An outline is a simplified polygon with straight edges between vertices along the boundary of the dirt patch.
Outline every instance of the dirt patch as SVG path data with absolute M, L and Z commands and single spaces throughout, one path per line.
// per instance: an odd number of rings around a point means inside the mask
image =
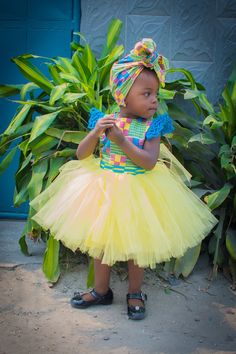
M 57 285 L 52 288 L 43 275 L 40 266 L 30 264 L 17 267 L 13 270 L 1 269 L 1 291 L 0 295 L 1 327 L 1 339 L 0 350 L 1 354 L 73 353 L 121 353 L 125 354 L 158 353 L 176 353 L 185 354 L 196 353 L 235 353 L 236 314 L 235 295 L 230 291 L 228 283 L 221 275 L 217 281 L 209 284 L 206 278 L 206 272 L 204 266 L 204 260 L 202 260 L 202 267 L 198 266 L 194 273 L 186 282 L 182 281 L 176 286 L 172 287 L 158 278 L 154 274 L 147 272 L 143 289 L 148 295 L 147 309 L 148 315 L 144 321 L 134 322 L 127 319 L 126 312 L 125 296 L 127 287 L 127 281 L 121 281 L 118 275 L 113 273 L 111 284 L 115 294 L 114 304 L 110 306 L 100 306 L 84 310 L 78 310 L 70 307 L 69 300 L 75 290 L 85 290 L 85 283 L 87 271 L 86 265 L 76 265 L 62 271 L 62 276 Z

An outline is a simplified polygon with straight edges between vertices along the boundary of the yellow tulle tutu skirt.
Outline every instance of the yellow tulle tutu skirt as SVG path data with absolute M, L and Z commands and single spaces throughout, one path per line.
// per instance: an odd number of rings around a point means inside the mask
M 74 160 L 68 162 L 60 168 L 60 173 L 48 188 L 29 203 L 36 212 L 32 219 L 38 223 L 44 230 L 49 230 L 55 239 L 59 240 L 67 247 L 74 251 L 79 249 L 95 258 L 101 259 L 104 264 L 112 265 L 117 261 L 132 260 L 141 267 L 155 267 L 157 263 L 168 260 L 172 257 L 178 258 L 184 255 L 187 249 L 197 245 L 206 237 L 218 221 L 204 202 L 199 199 L 185 184 L 190 181 L 191 176 L 162 143 L 161 146 L 160 158 L 154 169 L 143 174 L 134 175 L 126 173 L 121 174 L 99 168 L 99 158 L 90 157 L 82 161 Z M 165 158 L 169 159 L 170 164 L 165 164 Z

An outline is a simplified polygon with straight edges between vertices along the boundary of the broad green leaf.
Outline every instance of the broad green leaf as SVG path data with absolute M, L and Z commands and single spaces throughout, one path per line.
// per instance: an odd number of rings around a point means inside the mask
M 77 149 L 65 148 L 64 150 L 58 151 L 53 154 L 54 157 L 75 157 L 76 155 L 76 153 Z
M 28 92 L 31 92 L 37 89 L 40 89 L 40 87 L 34 83 L 33 82 L 29 82 L 25 84 L 22 88 L 20 92 L 21 98 L 22 101 L 26 100 L 26 96 Z
M 212 129 L 214 129 L 222 127 L 223 123 L 222 121 L 217 120 L 215 116 L 214 115 L 210 115 L 206 117 L 203 122 L 203 126 L 207 125 Z
M 37 138 L 32 142 L 29 145 L 31 150 L 34 155 L 38 155 L 42 153 L 43 152 L 47 151 L 54 147 L 54 146 L 58 144 L 59 140 L 49 136 L 45 135 L 47 134 L 43 134 Z
M 28 167 L 28 169 L 32 168 L 31 167 L 31 164 L 29 167 L 28 164 L 29 166 L 29 164 L 31 161 L 32 157 L 32 153 L 30 153 L 24 161 L 23 161 L 16 174 L 16 180 L 18 177 L 19 179 L 21 175 L 25 175 L 24 174 L 23 170 L 28 166 Z M 25 174 L 26 176 L 27 171 Z
M 23 122 L 26 118 L 31 108 L 31 105 L 26 105 L 22 107 L 19 112 L 18 111 L 14 117 L 6 130 L 5 129 L 4 135 L 9 135 L 13 134 L 16 130 Z
M 63 83 L 63 84 L 56 86 L 52 89 L 50 96 L 49 104 L 52 105 L 64 95 L 64 93 L 66 90 L 68 86 L 68 84 L 67 83 Z
M 26 233 L 25 235 L 27 227 L 26 224 L 22 233 L 21 237 L 18 242 L 19 242 L 20 248 L 22 253 L 26 256 L 31 256 L 30 252 L 29 254 L 28 246 L 25 239 L 26 235 Z
M 209 101 L 208 101 L 207 97 L 204 93 L 200 93 L 198 98 L 199 98 L 200 103 L 202 107 L 206 110 L 207 110 L 208 113 L 214 115 L 215 112 L 213 107 Z
M 83 62 L 83 61 L 80 57 L 80 51 L 76 51 L 73 56 L 72 59 L 72 64 L 73 66 L 77 71 L 81 81 L 85 83 L 88 83 L 88 81 L 91 75 L 91 73 L 87 66 L 87 63 Z
M 63 130 L 55 128 L 49 128 L 45 133 L 50 136 L 52 136 L 64 141 L 68 142 L 72 142 L 78 144 L 79 144 L 82 139 L 87 135 L 87 133 L 82 131 L 71 131 Z
M 47 247 L 44 255 L 43 266 L 43 271 L 48 280 L 54 283 L 58 280 L 60 275 L 59 258 L 60 242 L 55 239 L 54 239 L 52 235 L 50 235 L 47 241 Z
M 210 209 L 213 210 L 220 206 L 225 200 L 228 196 L 233 186 L 228 183 L 226 183 L 221 189 L 205 197 L 204 200 L 207 204 Z
M 44 176 L 46 175 L 48 166 L 48 160 L 44 159 L 46 160 L 42 160 L 36 164 L 32 166 L 32 176 L 28 186 L 29 197 L 31 201 L 32 200 L 40 193 L 42 189 Z
M 195 142 L 199 142 L 203 144 L 214 144 L 215 142 L 215 140 L 207 133 L 199 133 L 191 137 L 188 141 L 188 143 Z
M 85 64 L 86 62 L 86 66 L 89 70 L 91 74 L 96 68 L 97 62 L 96 64 L 96 59 L 89 45 L 87 43 L 84 48 L 83 54 L 81 59 Z
M 232 258 L 232 259 L 236 261 L 236 230 L 230 229 L 228 229 L 226 233 L 226 247 L 229 253 Z
M 68 82 L 73 83 L 80 84 L 80 80 L 78 78 L 71 74 L 67 73 L 61 73 L 59 74 L 61 78 L 62 78 Z
M 53 87 L 53 85 L 40 70 L 39 70 L 31 63 L 26 59 L 20 57 L 16 57 L 11 60 L 18 66 L 25 77 L 36 84 L 48 93 L 50 93 Z
M 17 146 L 15 147 L 14 147 L 0 163 L 0 175 L 3 174 L 10 164 L 15 155 L 15 154 L 17 150 Z
M 51 158 L 50 160 L 50 164 L 49 169 L 47 182 L 45 188 L 47 188 L 56 177 L 57 176 L 59 172 L 59 168 L 65 163 L 66 159 L 67 158 L 61 157 L 57 157 L 59 158 Z
M 175 104 L 171 103 L 168 103 L 168 109 L 169 115 L 180 122 L 184 127 L 188 127 L 192 130 L 194 128 L 199 128 L 200 126 L 200 122 L 199 122 L 191 116 L 188 114 Z
M 195 90 L 196 86 L 196 83 L 193 76 L 190 71 L 187 70 L 183 68 L 171 68 L 167 70 L 168 75 L 169 74 L 172 73 L 180 73 L 184 74 L 189 81 L 191 85 L 191 89 L 194 90 Z
M 23 85 L 0 85 L 0 96 L 1 98 L 4 97 L 12 96 L 18 94 L 22 88 Z
M 159 95 L 158 93 L 159 99 L 168 100 L 173 99 L 176 93 L 176 91 L 171 91 L 166 89 L 160 88 L 159 91 Z
M 86 93 L 66 93 L 63 97 L 64 104 L 65 103 L 72 103 L 78 100 L 78 99 L 83 97 L 86 96 Z
M 201 248 L 201 242 L 200 244 L 194 247 L 189 249 L 185 252 L 184 256 L 178 259 L 176 259 L 174 268 L 174 272 L 177 277 L 181 274 L 185 277 L 187 277 L 192 271 L 199 257 L 200 252 Z
M 118 19 L 114 18 L 110 23 L 109 26 L 106 41 L 105 45 L 102 51 L 101 57 L 105 57 L 106 55 L 112 51 L 115 46 L 118 39 L 119 38 L 122 27 L 122 21 Z
M 15 187 L 14 195 L 13 199 L 15 208 L 16 207 L 19 207 L 20 205 L 28 200 L 28 185 L 31 178 L 31 176 L 30 174 L 25 174 L 21 180 L 21 183 L 19 187 L 17 188 Z
M 65 72 L 71 74 L 76 77 L 79 78 L 79 74 L 72 64 L 72 60 L 67 58 L 62 57 L 58 57 L 57 60 L 57 65 L 64 69 Z
M 48 68 L 49 72 L 50 73 L 53 80 L 56 85 L 59 85 L 64 83 L 64 81 L 60 76 L 59 72 L 60 72 L 56 65 L 52 64 L 48 64 Z
M 45 109 L 48 112 L 54 112 L 59 110 L 60 108 L 60 106 L 50 106 L 45 103 L 42 101 L 29 100 L 25 101 L 16 100 L 12 100 L 12 102 L 15 102 L 20 104 L 23 105 L 27 106 L 28 105 L 32 106 L 36 106 L 36 107 Z
M 34 123 L 29 141 L 29 143 L 31 142 L 39 136 L 48 129 L 48 128 L 53 122 L 56 118 L 60 112 L 61 111 L 55 111 L 57 112 L 50 113 L 45 115 L 37 116 L 34 122 Z

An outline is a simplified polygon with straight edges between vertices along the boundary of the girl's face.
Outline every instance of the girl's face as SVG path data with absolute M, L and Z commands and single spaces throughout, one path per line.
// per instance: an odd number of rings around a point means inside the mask
M 159 81 L 157 77 L 155 72 L 147 69 L 144 69 L 140 74 L 135 81 L 128 94 L 125 100 L 126 107 L 122 108 L 121 113 L 125 114 L 129 117 L 134 118 L 142 117 L 148 119 L 152 117 L 155 113 L 157 109 L 158 103 L 157 99 L 157 95 L 159 88 Z

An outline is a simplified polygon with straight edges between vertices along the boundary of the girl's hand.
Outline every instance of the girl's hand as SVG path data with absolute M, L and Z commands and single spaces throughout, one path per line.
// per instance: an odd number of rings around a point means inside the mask
M 107 138 L 118 145 L 122 144 L 122 143 L 125 139 L 125 137 L 120 129 L 114 124 L 112 127 L 107 129 L 105 133 L 106 133 Z
M 114 126 L 115 122 L 115 118 L 114 118 L 110 116 L 106 116 L 102 118 L 101 118 L 97 121 L 96 125 L 93 131 L 96 136 L 99 137 L 103 134 L 106 129 L 112 128 Z

